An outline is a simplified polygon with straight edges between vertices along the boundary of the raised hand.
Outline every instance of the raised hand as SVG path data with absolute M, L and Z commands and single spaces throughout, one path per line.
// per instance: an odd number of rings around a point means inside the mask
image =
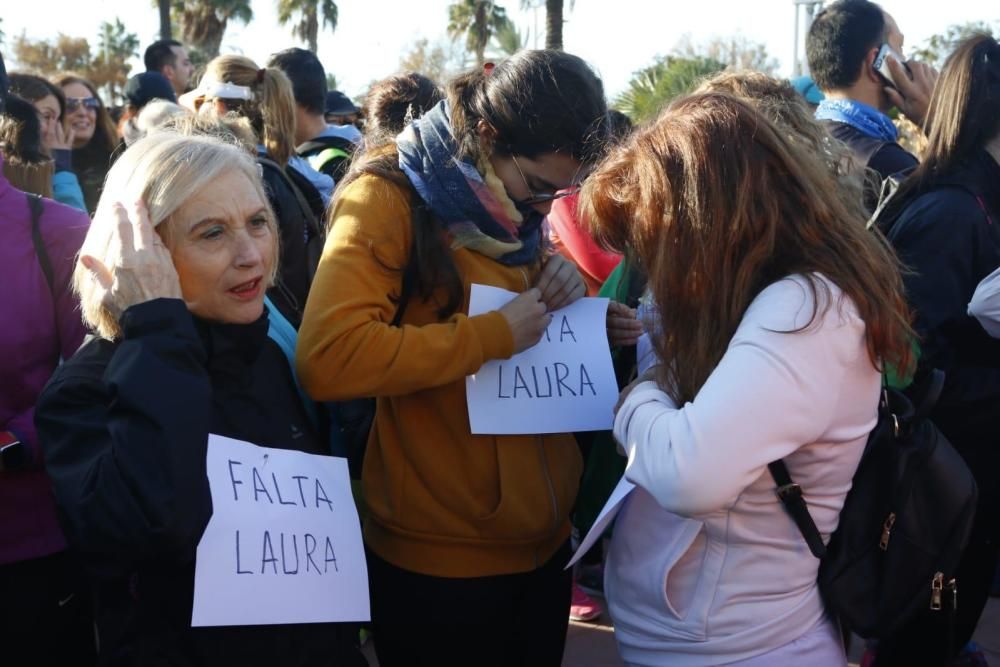
M 97 258 L 90 255 L 81 255 L 80 262 L 92 275 L 103 293 L 101 297 L 103 304 L 117 320 L 126 309 L 134 305 L 159 298 L 182 298 L 178 275 L 169 252 L 155 231 L 149 219 L 146 208 L 142 202 L 136 202 L 130 214 L 120 202 L 114 205 L 112 213 L 117 219 L 117 225 L 109 245 L 109 256 L 113 260 L 110 268 Z

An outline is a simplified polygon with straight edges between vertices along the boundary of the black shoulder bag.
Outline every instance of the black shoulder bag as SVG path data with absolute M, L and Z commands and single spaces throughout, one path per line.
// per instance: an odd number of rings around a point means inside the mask
M 937 369 L 928 374 L 917 409 L 902 392 L 884 386 L 876 426 L 870 435 L 840 516 L 839 525 L 826 547 L 807 507 L 801 488 L 793 481 L 783 460 L 768 464 L 778 487 L 776 493 L 804 537 L 813 555 L 821 559 L 818 583 L 828 609 L 852 631 L 865 638 L 886 637 L 923 609 L 953 615 L 958 603 L 958 583 L 954 574 L 971 530 L 977 498 L 976 484 L 966 463 L 927 416 L 941 394 L 945 375 Z

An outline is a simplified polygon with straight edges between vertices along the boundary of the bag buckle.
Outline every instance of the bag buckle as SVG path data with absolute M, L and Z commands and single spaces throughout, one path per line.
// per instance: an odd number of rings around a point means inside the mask
M 775 492 L 779 499 L 783 501 L 789 498 L 802 498 L 802 491 L 800 486 L 796 483 L 789 483 L 776 488 Z

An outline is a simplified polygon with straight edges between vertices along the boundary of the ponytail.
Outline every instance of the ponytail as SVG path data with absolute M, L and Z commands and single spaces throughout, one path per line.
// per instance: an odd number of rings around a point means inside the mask
M 291 83 L 281 70 L 271 67 L 261 70 L 263 74 L 254 89 L 262 121 L 262 141 L 270 157 L 283 167 L 295 153 L 296 118 L 294 98 Z
M 219 81 L 247 87 L 253 92 L 253 99 L 226 105 L 232 110 L 249 119 L 258 139 L 264 146 L 269 157 L 284 167 L 295 152 L 296 109 L 292 86 L 286 75 L 279 69 L 270 67 L 261 69 L 248 57 L 235 55 L 224 55 L 214 59 L 209 63 L 206 73 Z

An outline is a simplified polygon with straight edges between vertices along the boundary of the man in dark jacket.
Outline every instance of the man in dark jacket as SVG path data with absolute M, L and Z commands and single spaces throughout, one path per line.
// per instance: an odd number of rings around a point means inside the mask
M 858 166 L 871 168 L 883 180 L 894 174 L 912 169 L 918 160 L 897 143 L 898 133 L 887 112 L 895 106 L 918 125 L 922 126 L 937 73 L 928 65 L 911 61 L 904 63 L 888 57 L 892 81 L 876 69 L 876 58 L 883 44 L 888 44 L 898 55 L 903 53 L 903 36 L 892 17 L 877 5 L 867 0 L 838 0 L 819 13 L 811 27 L 805 44 L 811 75 L 826 97 L 818 106 L 816 116 L 829 130 L 833 136 L 848 145 L 854 152 Z M 866 197 L 876 196 L 877 190 Z
M 353 134 L 344 133 L 343 128 L 327 124 L 324 112 L 328 96 L 326 74 L 322 64 L 312 52 L 299 48 L 290 48 L 270 56 L 268 65 L 282 70 L 292 83 L 296 104 L 296 143 L 299 162 L 289 162 L 298 168 L 302 163 L 338 182 L 345 174 L 357 145 L 360 135 L 352 125 Z

